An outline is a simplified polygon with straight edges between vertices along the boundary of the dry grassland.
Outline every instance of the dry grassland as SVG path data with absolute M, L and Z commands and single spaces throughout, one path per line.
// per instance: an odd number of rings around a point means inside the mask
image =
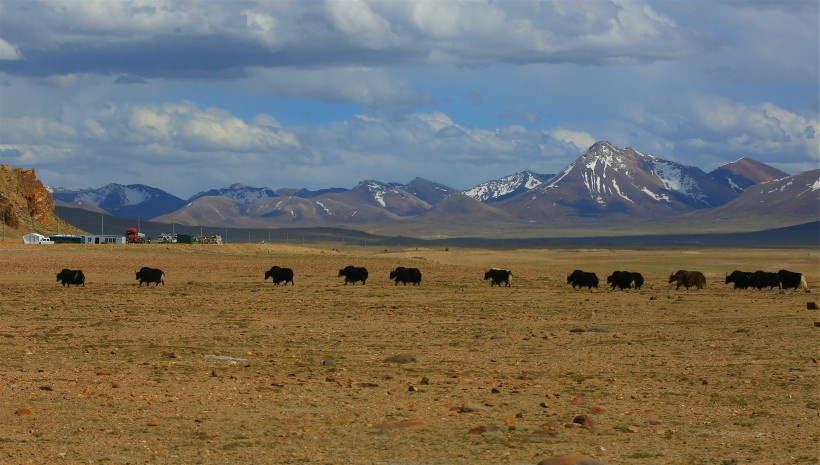
M 818 311 L 806 307 L 818 299 L 818 249 L 738 250 L 716 249 L 594 250 L 331 250 L 256 244 L 213 246 L 27 246 L 5 243 L 0 252 L 0 463 L 121 463 L 534 464 L 547 457 L 582 452 L 611 465 L 630 464 L 818 464 Z M 733 270 L 782 269 L 805 272 L 814 292 L 736 291 L 723 284 L 724 274 Z M 617 269 L 643 272 L 647 282 L 641 291 L 610 291 L 603 286 L 606 275 Z M 698 269 L 707 275 L 705 291 L 676 290 L 665 279 L 676 269 Z M 395 286 L 386 276 L 397 265 L 416 266 L 423 272 L 422 286 Z M 597 272 L 603 283 L 599 290 L 571 289 L 565 277 L 574 268 Z M 138 287 L 133 274 L 141 265 L 162 268 L 167 274 L 165 286 Z M 337 270 L 349 264 L 368 267 L 371 276 L 366 285 L 344 286 Z M 482 274 L 490 265 L 514 270 L 512 288 L 490 288 Z M 295 286 L 275 286 L 262 275 L 273 264 L 295 270 Z M 87 286 L 64 288 L 54 281 L 60 268 L 83 268 Z M 577 415 L 589 415 L 588 427 L 573 422 Z

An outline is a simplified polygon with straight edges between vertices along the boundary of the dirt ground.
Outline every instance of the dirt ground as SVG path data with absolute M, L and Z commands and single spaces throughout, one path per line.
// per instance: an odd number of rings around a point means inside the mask
M 29 246 L 6 242 L 0 248 L 0 464 L 240 463 L 413 464 L 534 464 L 547 457 L 583 452 L 610 465 L 631 464 L 819 464 L 818 311 L 806 308 L 817 300 L 819 255 L 817 249 L 491 250 L 337 250 L 268 244 L 223 245 Z M 722 283 L 731 270 L 782 269 L 805 272 L 813 292 L 734 290 Z M 604 286 L 606 275 L 617 269 L 643 272 L 647 282 L 641 291 L 611 291 Z M 678 268 L 703 270 L 708 282 L 706 290 L 677 290 L 665 279 Z M 387 273 L 398 265 L 418 267 L 424 275 L 421 286 L 394 286 Z M 575 268 L 596 272 L 603 282 L 598 290 L 572 289 L 565 278 Z M 165 286 L 138 287 L 134 272 L 144 265 L 165 270 Z M 295 286 L 275 286 L 262 275 L 272 264 L 295 269 Z M 513 269 L 511 288 L 492 288 L 481 278 L 490 266 Z M 88 281 L 85 287 L 62 287 L 54 278 L 61 268 L 82 268 Z M 344 285 L 337 271 L 348 264 L 369 268 L 367 285 Z

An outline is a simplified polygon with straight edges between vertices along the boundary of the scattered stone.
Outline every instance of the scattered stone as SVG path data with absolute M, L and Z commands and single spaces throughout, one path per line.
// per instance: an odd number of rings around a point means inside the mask
M 519 412 L 514 416 L 518 419 L 523 419 L 525 417 L 524 413 L 520 412 Z
M 371 382 L 359 382 L 355 384 L 360 387 L 364 387 L 373 388 L 381 386 L 377 383 Z
M 421 420 L 413 419 L 399 422 L 385 423 L 378 424 L 373 426 L 376 430 L 377 429 L 385 431 L 402 430 L 416 428 L 424 426 L 424 424 Z
M 175 359 L 179 358 L 178 354 L 175 352 L 174 352 L 165 351 L 161 352 L 162 357 L 167 358 Z
M 333 360 L 325 359 L 322 361 L 322 365 L 325 366 L 333 366 L 334 364 Z
M 416 356 L 408 354 L 401 354 L 395 355 L 384 359 L 385 362 L 398 363 L 415 363 L 418 361 Z
M 817 310 L 818 308 L 818 306 L 816 302 L 807 302 L 807 309 L 810 310 Z
M 585 399 L 584 398 L 580 396 L 577 396 L 573 398 L 571 402 L 574 405 L 582 405 L 585 403 Z
M 573 423 L 589 428 L 594 428 L 596 424 L 594 418 L 590 415 L 578 415 L 573 419 Z
M 480 425 L 473 428 L 468 431 L 468 434 L 475 435 L 479 435 L 487 433 L 494 433 L 499 434 L 504 432 L 503 428 L 497 425 L 492 424 L 490 425 Z
M 609 333 L 609 330 L 606 328 L 602 328 L 592 327 L 594 328 L 589 328 L 586 330 L 587 332 L 604 333 Z
M 420 384 L 424 385 L 428 385 L 430 384 L 430 380 L 425 376 L 420 380 Z
M 627 430 L 633 433 L 635 433 L 639 432 L 639 428 L 637 426 L 631 425 L 627 427 Z
M 497 388 L 492 388 L 491 393 L 495 394 L 499 394 L 501 391 Z
M 542 460 L 536 465 L 605 465 L 604 463 L 585 455 L 566 455 L 568 456 L 555 457 Z
M 151 426 L 154 427 L 159 426 L 159 423 L 157 421 L 153 420 L 146 423 L 147 426 Z
M 814 324 L 815 327 L 820 327 L 820 321 L 815 321 Z
M 39 389 L 45 391 L 53 391 L 53 387 L 48 385 L 42 385 L 44 386 L 40 386 Z
M 608 413 L 609 411 L 607 408 L 599 406 L 594 406 L 590 408 L 590 412 L 591 411 L 595 413 Z
M 557 421 L 551 421 L 541 426 L 543 427 L 542 428 L 550 430 L 557 430 L 561 428 L 563 426 Z
M 569 331 L 569 332 L 574 333 L 581 333 L 585 332 L 585 330 L 581 328 L 574 328 L 570 330 Z
M 458 410 L 459 413 L 469 413 L 476 412 L 480 410 L 480 407 L 474 404 L 468 403 L 464 403 Z
M 14 413 L 19 416 L 24 415 L 31 415 L 32 413 L 32 411 L 30 409 L 26 408 L 19 408 L 21 409 L 17 409 Z
M 408 386 L 408 391 L 411 392 L 416 392 L 419 390 L 412 384 Z

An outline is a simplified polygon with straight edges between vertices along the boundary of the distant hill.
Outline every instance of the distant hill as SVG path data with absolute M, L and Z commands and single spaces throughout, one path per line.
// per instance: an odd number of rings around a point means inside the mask
M 744 157 L 734 162 L 724 165 L 709 173 L 710 176 L 720 183 L 739 193 L 752 186 L 761 183 L 788 176 L 788 174 L 782 171 L 765 164 Z
M 630 148 L 620 149 L 607 142 L 598 142 L 572 164 L 543 184 L 536 187 L 525 195 L 518 195 L 498 203 L 517 217 L 549 222 L 557 218 L 582 218 L 605 221 L 631 221 L 666 217 L 697 209 L 713 207 L 727 202 L 737 195 L 735 191 L 719 183 L 700 169 L 661 159 Z
M 60 189 L 53 189 L 53 198 L 58 205 L 84 208 L 97 211 L 101 210 L 112 215 L 134 218 L 151 218 L 175 211 L 183 207 L 187 202 L 162 190 L 141 184 L 123 185 L 112 183 L 97 189 L 87 189 L 75 191 Z
M 665 246 L 707 247 L 820 247 L 820 220 L 787 227 L 745 232 L 715 233 L 643 234 L 564 237 L 520 237 L 516 238 L 460 237 L 425 239 L 396 235 L 379 235 L 351 229 L 336 228 L 225 228 L 183 225 L 150 221 L 142 221 L 140 230 L 154 239 L 161 233 L 203 234 L 207 235 L 220 234 L 230 243 L 237 243 L 271 241 L 283 243 L 333 244 L 339 245 L 346 244 L 359 246 L 438 247 L 481 247 L 504 248 L 535 247 L 642 247 Z M 79 228 L 98 233 L 101 226 L 100 215 L 86 210 L 67 207 L 56 207 L 59 216 Z M 127 228 L 136 226 L 131 219 L 107 216 L 105 220 L 105 234 L 123 233 Z
M 483 202 L 496 202 L 520 194 L 525 193 L 548 181 L 553 175 L 538 174 L 531 171 L 523 171 L 494 180 L 485 182 L 462 192 L 467 196 Z
M 237 183 L 226 188 L 214 189 L 198 193 L 190 198 L 189 202 L 202 197 L 225 197 L 244 204 L 251 204 L 266 198 L 278 197 L 277 193 L 270 189 L 265 187 L 261 188 L 245 186 L 241 184 Z
M 35 170 L 15 168 L 5 165 L 0 165 L 0 222 L 2 222 L 3 232 L 9 236 L 20 236 L 32 232 L 47 235 L 59 233 L 66 234 L 80 234 L 81 230 L 59 218 L 55 212 L 55 206 L 51 192 L 37 179 Z
M 665 231 L 694 225 L 703 218 L 700 228 L 725 230 L 725 224 L 736 230 L 748 230 L 771 225 L 783 218 L 790 224 L 814 220 L 815 216 L 800 217 L 800 212 L 812 213 L 816 207 L 808 196 L 799 196 L 785 209 L 755 209 L 753 205 L 740 203 L 729 209 L 715 210 L 729 204 L 755 186 L 783 177 L 784 172 L 745 157 L 707 173 L 698 168 L 671 161 L 630 148 L 620 148 L 601 140 L 591 146 L 588 151 L 554 176 L 524 171 L 486 182 L 463 192 L 423 178 L 415 178 L 406 184 L 368 179 L 351 188 L 318 189 L 250 187 L 240 184 L 201 192 L 186 201 L 156 189 L 141 185 L 122 186 L 110 183 L 102 188 L 71 192 L 55 188 L 58 205 L 73 206 L 135 218 L 220 227 L 347 227 L 382 233 L 407 233 L 428 236 L 503 234 L 524 235 L 531 231 L 565 231 L 574 235 L 600 231 L 624 232 L 630 229 Z M 710 221 L 707 213 L 714 210 L 723 215 L 742 210 L 744 215 L 726 223 Z
M 713 209 L 694 212 L 683 217 L 702 224 L 711 223 L 753 224 L 757 223 L 760 227 L 796 223 L 806 219 L 820 219 L 820 170 L 813 170 L 795 175 L 756 184 L 746 188 L 740 196 L 732 201 Z

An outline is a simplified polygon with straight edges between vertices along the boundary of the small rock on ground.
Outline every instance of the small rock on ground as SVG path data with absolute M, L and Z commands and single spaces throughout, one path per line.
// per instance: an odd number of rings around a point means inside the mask
M 607 465 L 586 455 L 566 455 L 568 456 L 555 457 L 542 460 L 536 465 Z

